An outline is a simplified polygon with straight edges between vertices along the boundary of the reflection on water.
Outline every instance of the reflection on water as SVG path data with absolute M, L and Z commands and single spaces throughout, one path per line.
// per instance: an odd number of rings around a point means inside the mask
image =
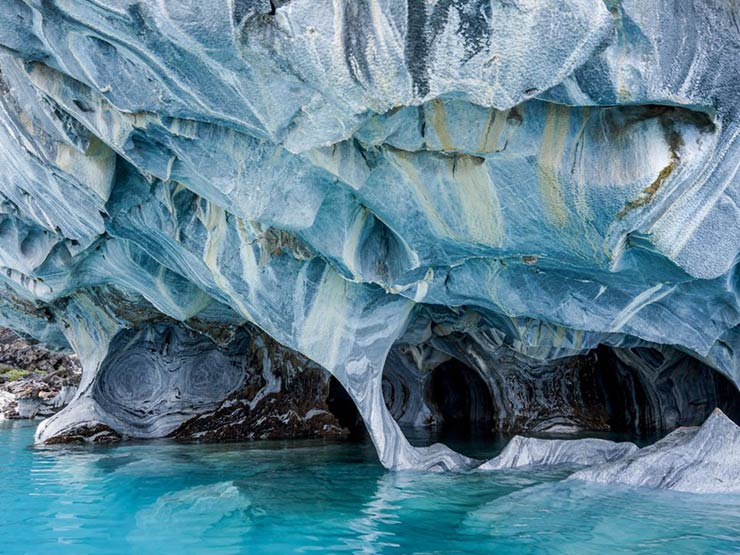
M 701 496 L 559 481 L 570 473 L 568 468 L 461 474 L 387 473 L 380 467 L 370 444 L 307 441 L 206 445 L 187 445 L 164 441 L 105 447 L 77 447 L 31 448 L 33 425 L 18 422 L 0 424 L 0 470 L 3 487 L 0 524 L 0 553 L 118 554 L 353 553 L 363 554 L 538 553 L 588 554 L 621 553 L 740 553 L 740 496 Z M 507 439 L 444 437 L 459 449 L 480 457 L 492 457 Z M 427 443 L 441 438 L 421 435 L 410 439 L 417 443 Z

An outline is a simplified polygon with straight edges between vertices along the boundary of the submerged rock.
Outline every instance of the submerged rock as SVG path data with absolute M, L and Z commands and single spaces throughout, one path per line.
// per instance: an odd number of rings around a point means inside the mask
M 543 439 L 515 436 L 509 442 L 500 455 L 484 463 L 477 469 L 483 471 L 530 466 L 567 464 L 580 465 L 593 465 L 622 459 L 638 451 L 638 447 L 634 444 L 629 442 L 618 443 L 601 439 L 591 438 L 562 440 L 558 439 Z
M 701 427 L 679 428 L 658 442 L 615 461 L 582 470 L 572 475 L 570 479 L 607 483 L 617 483 L 697 493 L 723 493 L 740 492 L 740 428 L 719 410 L 715 410 Z

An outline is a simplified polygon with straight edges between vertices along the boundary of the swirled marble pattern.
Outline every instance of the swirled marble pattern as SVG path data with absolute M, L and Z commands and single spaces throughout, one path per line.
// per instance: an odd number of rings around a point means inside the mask
M 98 371 L 76 398 L 75 405 L 43 426 L 44 441 L 54 443 L 65 441 L 109 441 L 124 438 L 151 438 L 169 436 L 184 440 L 208 441 L 262 438 L 343 436 L 348 433 L 339 423 L 326 404 L 330 376 L 324 370 L 297 354 L 272 341 L 251 326 L 240 326 L 216 335 L 210 327 L 211 336 L 171 322 L 147 322 L 120 332 L 111 341 L 109 351 Z M 80 420 L 79 407 L 85 407 L 86 419 Z
M 180 328 L 160 326 L 122 332 L 111 344 L 109 355 L 102 366 L 91 395 L 106 413 L 136 430 L 136 437 L 160 437 L 168 434 L 196 407 L 211 409 L 239 387 L 246 378 L 244 337 L 237 340 L 225 350 L 218 349 L 209 338 L 196 334 L 189 334 Z
M 190 402 L 173 391 L 181 385 L 209 402 L 237 383 L 198 364 L 193 353 L 176 362 L 160 344 L 151 350 L 119 344 L 123 336 L 159 344 L 164 337 L 140 335 L 143 323 L 170 320 L 207 332 L 250 324 L 333 374 L 354 400 L 385 467 L 447 469 L 475 464 L 441 445 L 425 449 L 411 447 L 382 398 L 397 386 L 390 409 L 400 415 L 404 382 L 414 409 L 400 419 L 420 424 L 434 416 L 411 379 L 382 378 L 389 351 L 397 346 L 442 343 L 452 334 L 469 339 L 468 345 L 434 346 L 470 368 L 481 369 L 496 353 L 471 361 L 490 345 L 506 346 L 510 384 L 492 398 L 533 403 L 548 386 L 525 388 L 540 360 L 549 369 L 566 357 L 586 356 L 600 345 L 620 349 L 672 347 L 728 378 L 735 395 L 740 378 L 740 307 L 737 268 L 740 240 L 740 107 L 738 7 L 734 2 L 610 0 L 507 1 L 459 0 L 161 0 L 6 0 L 0 10 L 0 322 L 57 348 L 73 348 L 85 367 L 80 394 L 64 412 L 39 428 L 38 441 L 53 439 L 62 422 L 90 425 L 113 417 L 152 436 L 172 429 L 176 419 L 145 416 Z M 670 402 L 652 402 L 662 426 L 681 422 L 688 393 Z M 589 395 L 576 387 L 559 395 L 565 407 L 592 406 Z M 125 375 L 111 369 L 123 363 L 128 351 L 136 369 Z M 206 350 L 220 366 L 231 367 L 230 356 Z M 483 391 L 474 378 L 463 378 L 470 392 Z M 588 424 L 602 419 L 588 410 L 579 418 Z M 479 370 L 483 382 L 501 378 Z
M 402 424 L 412 426 L 451 425 L 477 426 L 508 433 L 570 433 L 588 431 L 608 431 L 647 434 L 670 431 L 680 426 L 699 426 L 718 406 L 731 417 L 740 421 L 740 397 L 727 379 L 700 361 L 671 347 L 640 346 L 611 348 L 604 346 L 588 354 L 544 360 L 522 354 L 503 343 L 500 335 L 489 333 L 451 333 L 435 329 L 422 344 L 398 344 L 390 352 L 383 374 L 384 395 L 391 415 Z

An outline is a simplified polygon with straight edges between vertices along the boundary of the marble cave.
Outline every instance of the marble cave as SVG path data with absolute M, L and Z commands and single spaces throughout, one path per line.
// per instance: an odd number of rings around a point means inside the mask
M 567 462 L 584 465 L 571 479 L 698 492 L 740 492 L 740 184 L 740 7 L 729 0 L 3 0 L 0 13 L 0 324 L 49 350 L 77 355 L 82 370 L 79 384 L 61 410 L 37 424 L 36 446 L 167 438 L 200 444 L 261 439 L 342 438 L 364 433 L 383 467 L 391 471 L 480 472 Z M 482 460 L 441 443 L 413 445 L 408 429 L 478 430 L 515 436 L 498 458 Z M 666 437 L 649 446 L 581 436 L 601 432 Z

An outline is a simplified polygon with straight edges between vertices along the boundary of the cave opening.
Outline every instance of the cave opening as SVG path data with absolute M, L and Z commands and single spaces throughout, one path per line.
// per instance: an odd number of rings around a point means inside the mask
M 700 360 L 671 346 L 649 345 L 624 348 L 601 345 L 587 353 L 548 360 L 530 358 L 507 347 L 478 350 L 469 360 L 450 356 L 452 351 L 464 352 L 470 339 L 461 334 L 447 337 L 445 344 L 413 346 L 401 345 L 391 351 L 383 373 L 383 393 L 387 408 L 413 444 L 426 445 L 436 441 L 460 440 L 477 443 L 502 440 L 514 434 L 572 437 L 593 435 L 648 443 L 681 426 L 700 426 L 716 407 L 733 420 L 740 421 L 740 393 L 732 381 Z
M 342 427 L 347 429 L 350 433 L 349 438 L 357 440 L 364 439 L 368 435 L 360 413 L 350 395 L 338 380 L 332 375 L 329 385 L 329 391 L 326 399 L 326 403 L 329 410 L 336 418 Z
M 431 405 L 436 408 L 436 412 L 441 420 L 440 425 L 445 431 L 457 433 L 473 431 L 490 430 L 494 420 L 494 402 L 489 387 L 477 372 L 460 361 L 454 358 L 437 366 L 432 372 L 427 387 L 426 396 Z
M 682 426 L 700 426 L 716 407 L 735 421 L 740 422 L 740 393 L 732 381 L 696 358 L 670 346 L 640 346 L 621 348 L 602 345 L 586 353 L 550 360 L 533 359 L 505 347 L 479 352 L 468 361 L 429 345 L 413 347 L 403 345 L 391 350 L 384 369 L 382 391 L 387 408 L 411 444 L 421 446 L 437 442 L 460 446 L 459 451 L 481 448 L 483 452 L 494 444 L 505 444 L 513 434 L 571 437 L 595 436 L 647 444 Z M 353 439 L 367 439 L 367 432 L 355 403 L 337 379 L 332 376 L 326 401 L 328 408 Z M 462 335 L 454 339 L 458 345 L 469 340 Z
M 593 378 L 600 399 L 604 406 L 610 431 L 623 434 L 633 434 L 644 435 L 656 431 L 658 424 L 652 416 L 652 412 L 649 408 L 650 400 L 647 388 L 636 369 L 628 366 L 617 368 L 617 358 L 612 350 L 601 344 L 596 350 L 596 371 Z M 662 355 L 656 350 L 650 357 L 655 361 L 662 360 Z
M 702 424 L 715 408 L 719 408 L 732 420 L 740 423 L 740 391 L 726 376 L 687 354 L 671 349 L 661 350 L 657 348 L 639 347 L 628 349 L 614 349 L 601 345 L 596 350 L 597 370 L 594 375 L 597 389 L 606 409 L 610 432 L 646 436 L 665 433 L 682 426 L 694 426 Z

